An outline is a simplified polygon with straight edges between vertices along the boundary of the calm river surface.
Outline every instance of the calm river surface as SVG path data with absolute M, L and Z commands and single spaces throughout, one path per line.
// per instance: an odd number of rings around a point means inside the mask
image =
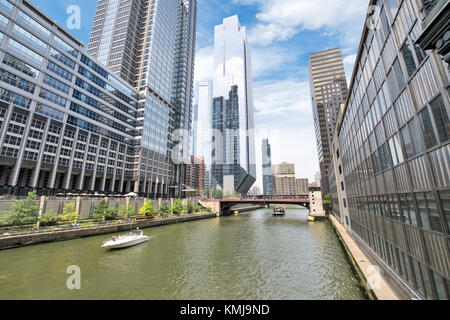
M 223 217 L 146 229 L 143 233 L 150 236 L 150 241 L 137 246 L 117 251 L 106 251 L 100 248 L 102 242 L 111 236 L 107 235 L 0 251 L 0 299 L 181 299 L 185 300 L 214 299 L 222 300 L 235 299 L 273 300 L 290 299 L 366 299 L 359 287 L 337 238 L 328 221 L 307 223 L 307 211 L 303 209 L 289 208 L 285 217 L 272 217 L 270 209 L 264 209 L 229 217 Z M 65 283 L 70 275 L 65 270 L 72 265 L 80 266 L 81 273 L 81 290 L 68 290 Z

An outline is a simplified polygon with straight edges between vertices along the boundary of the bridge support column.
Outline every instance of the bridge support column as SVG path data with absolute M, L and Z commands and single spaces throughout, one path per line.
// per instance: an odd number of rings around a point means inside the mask
M 204 207 L 207 208 L 211 209 L 211 212 L 215 213 L 217 217 L 222 215 L 221 208 L 221 206 L 220 201 L 208 201 L 204 200 L 206 201 L 199 201 L 199 204 Z

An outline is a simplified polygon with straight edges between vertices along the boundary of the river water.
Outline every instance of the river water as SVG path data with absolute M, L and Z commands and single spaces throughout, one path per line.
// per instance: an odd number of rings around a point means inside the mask
M 307 223 L 307 209 L 289 208 L 285 217 L 273 217 L 270 208 L 244 213 L 237 216 L 215 218 L 147 229 L 143 233 L 150 236 L 150 241 L 140 245 L 116 251 L 106 251 L 100 248 L 102 242 L 111 236 L 106 235 L 0 251 L 0 299 L 128 299 L 239 300 L 356 299 L 365 299 L 337 238 L 328 221 Z M 68 290 L 66 283 L 71 274 L 66 273 L 68 266 L 79 266 L 81 289 Z

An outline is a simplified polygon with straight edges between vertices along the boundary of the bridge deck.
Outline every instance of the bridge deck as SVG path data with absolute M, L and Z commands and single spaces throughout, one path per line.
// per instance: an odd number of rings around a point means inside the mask
M 203 201 L 215 202 L 226 203 L 237 203 L 235 204 L 243 203 L 247 203 L 254 204 L 252 203 L 271 204 L 292 204 L 305 203 L 309 203 L 309 197 L 304 197 L 306 198 L 288 199 L 238 199 L 240 198 L 232 199 L 204 199 Z

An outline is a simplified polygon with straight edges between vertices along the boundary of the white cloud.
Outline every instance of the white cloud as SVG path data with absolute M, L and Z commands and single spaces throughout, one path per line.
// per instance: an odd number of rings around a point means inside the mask
M 267 81 L 256 82 L 254 85 L 254 101 L 255 111 L 260 115 L 278 115 L 290 112 L 293 117 L 300 117 L 305 111 L 309 111 L 311 107 L 309 83 L 305 81 L 301 82 L 294 80 L 275 81 L 271 80 Z
M 249 37 L 250 43 L 259 45 L 264 46 L 276 41 L 283 41 L 287 40 L 296 34 L 295 29 L 290 27 L 283 27 L 277 24 L 257 24 L 256 26 L 249 30 Z
M 195 69 L 195 73 L 194 77 L 195 81 L 201 81 L 208 80 L 212 79 L 213 71 L 213 47 L 206 47 L 198 50 L 196 54 Z
M 369 1 L 357 0 L 322 0 L 318 1 L 304 0 L 261 0 L 263 11 L 256 15 L 258 19 L 267 23 L 275 23 L 284 26 L 299 26 L 305 29 L 313 30 L 325 27 L 335 27 L 349 20 L 364 14 Z
M 354 66 L 356 60 L 357 54 L 351 54 L 349 55 L 348 55 L 343 58 L 344 66 L 346 73 L 346 74 L 348 85 L 350 84 L 351 77 L 353 72 Z
M 323 28 L 327 30 L 323 33 L 329 36 L 336 35 L 340 37 L 343 43 L 351 43 L 358 41 L 362 27 L 362 21 L 364 20 L 368 2 L 363 0 L 234 0 L 235 3 L 244 4 L 258 4 L 260 8 L 260 12 L 255 17 L 260 21 L 250 30 L 249 34 L 253 37 L 252 42 L 263 46 L 273 42 L 286 40 L 303 30 L 317 30 Z
M 302 52 L 293 52 L 289 49 L 280 47 L 273 46 L 263 47 L 265 48 L 257 47 L 251 49 L 252 67 L 252 72 L 254 80 L 259 77 L 275 73 L 278 71 L 286 70 L 290 68 L 297 61 L 298 55 Z

